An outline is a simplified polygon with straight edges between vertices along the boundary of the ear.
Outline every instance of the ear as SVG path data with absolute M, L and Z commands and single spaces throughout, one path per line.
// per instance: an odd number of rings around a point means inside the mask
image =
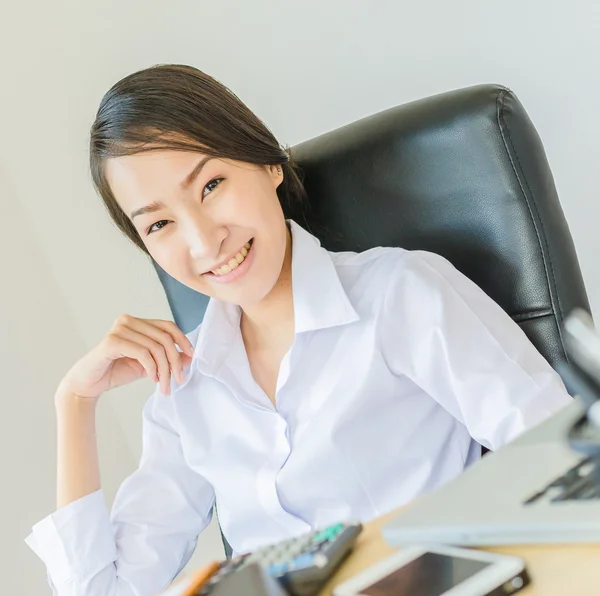
M 273 184 L 274 189 L 278 188 L 283 181 L 284 176 L 283 169 L 282 165 L 270 165 L 266 166 L 270 177 Z

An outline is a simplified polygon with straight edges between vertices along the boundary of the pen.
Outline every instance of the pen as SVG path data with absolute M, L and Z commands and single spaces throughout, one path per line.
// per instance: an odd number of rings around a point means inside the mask
M 216 562 L 211 562 L 194 574 L 191 579 L 189 584 L 181 595 L 182 596 L 196 596 L 199 590 L 207 584 L 210 579 L 220 568 L 220 563 Z

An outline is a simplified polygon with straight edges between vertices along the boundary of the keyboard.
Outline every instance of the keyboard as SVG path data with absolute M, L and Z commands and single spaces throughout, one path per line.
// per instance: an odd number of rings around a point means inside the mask
M 525 506 L 542 502 L 559 503 L 596 499 L 600 499 L 600 458 L 594 457 L 587 457 L 550 483 L 524 502 Z
M 276 578 L 290 596 L 312 596 L 318 593 L 321 588 L 349 553 L 362 529 L 361 523 L 339 523 L 318 531 L 272 545 L 263 547 L 253 552 L 237 556 L 222 563 L 220 568 L 211 579 L 195 596 L 209 596 L 220 582 L 230 574 L 243 569 L 248 565 L 259 564 L 271 577 Z

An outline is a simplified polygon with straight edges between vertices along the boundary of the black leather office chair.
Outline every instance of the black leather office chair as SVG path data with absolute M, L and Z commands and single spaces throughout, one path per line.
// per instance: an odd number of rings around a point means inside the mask
M 364 250 L 374 246 L 399 246 L 410 249 L 423 249 L 441 254 L 474 281 L 509 313 L 553 367 L 566 358 L 561 333 L 561 321 L 574 306 L 590 309 L 570 233 L 562 211 L 541 140 L 521 103 L 509 89 L 496 85 L 482 85 L 445 93 L 387 110 L 293 147 L 292 152 L 305 174 L 305 185 L 310 201 L 308 212 L 286 214 L 314 233 L 328 250 Z M 176 282 L 157 266 L 176 322 L 187 333 L 201 322 L 208 299 Z

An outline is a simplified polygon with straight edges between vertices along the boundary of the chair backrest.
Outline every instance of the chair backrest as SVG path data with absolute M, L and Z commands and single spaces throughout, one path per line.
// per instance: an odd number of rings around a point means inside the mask
M 381 112 L 293 147 L 292 153 L 303 170 L 310 203 L 305 210 L 286 214 L 318 236 L 327 249 L 361 251 L 377 245 L 429 250 L 444 256 L 492 297 L 519 323 L 535 346 L 553 366 L 566 357 L 561 334 L 561 321 L 574 306 L 590 309 L 570 232 L 563 214 L 541 140 L 521 103 L 509 89 L 498 85 L 482 85 L 440 94 Z M 201 322 L 207 298 L 179 284 L 157 266 L 176 322 L 187 333 Z

